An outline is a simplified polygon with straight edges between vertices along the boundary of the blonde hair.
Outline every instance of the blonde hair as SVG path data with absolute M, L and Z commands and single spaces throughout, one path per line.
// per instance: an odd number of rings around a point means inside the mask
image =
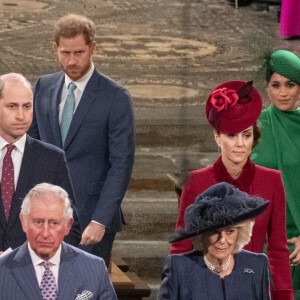
M 233 253 L 236 253 L 240 251 L 243 247 L 249 243 L 252 235 L 252 230 L 254 225 L 254 221 L 248 220 L 245 221 L 231 226 L 227 226 L 230 227 L 238 228 L 238 234 L 236 242 Z M 193 247 L 198 250 L 206 252 L 208 247 L 208 238 L 209 234 L 207 233 L 203 233 L 205 234 L 198 235 L 192 238 Z

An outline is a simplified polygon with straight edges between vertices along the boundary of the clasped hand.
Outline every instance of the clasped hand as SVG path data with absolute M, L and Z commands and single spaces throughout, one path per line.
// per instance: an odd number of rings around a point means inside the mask
M 290 265 L 293 266 L 297 266 L 300 262 L 300 237 L 293 237 L 292 239 L 288 239 L 287 242 L 295 244 L 295 248 L 293 252 L 291 253 L 289 257 L 290 261 Z

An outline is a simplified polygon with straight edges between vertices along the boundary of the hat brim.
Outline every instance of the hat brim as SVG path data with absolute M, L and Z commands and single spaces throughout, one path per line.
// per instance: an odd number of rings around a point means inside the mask
M 235 217 L 230 220 L 207 227 L 207 228 L 195 231 L 191 231 L 187 232 L 186 230 L 179 230 L 174 233 L 173 237 L 170 241 L 170 243 L 181 241 L 201 234 L 221 228 L 226 227 L 237 224 L 255 217 L 262 213 L 267 207 L 270 201 L 266 201 L 250 211 L 247 212 L 242 214 Z

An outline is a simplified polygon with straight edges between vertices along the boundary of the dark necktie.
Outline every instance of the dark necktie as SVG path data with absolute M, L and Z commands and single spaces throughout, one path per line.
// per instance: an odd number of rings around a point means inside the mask
M 7 151 L 4 157 L 2 167 L 1 188 L 1 190 L 3 205 L 5 212 L 6 220 L 8 220 L 10 211 L 12 198 L 14 193 L 14 168 L 12 159 L 11 154 L 16 145 L 10 144 L 9 144 L 5 147 L 7 147 Z
M 53 274 L 50 268 L 50 263 L 47 261 L 45 261 L 41 264 L 43 265 L 45 269 L 40 286 L 41 293 L 44 300 L 55 300 L 57 296 L 57 287 L 55 279 Z
M 76 87 L 75 83 L 71 82 L 68 87 L 69 91 L 66 100 L 63 110 L 61 122 L 60 127 L 61 131 L 62 143 L 64 144 L 66 138 L 72 119 L 74 111 L 75 105 L 75 96 L 74 91 L 76 88 Z

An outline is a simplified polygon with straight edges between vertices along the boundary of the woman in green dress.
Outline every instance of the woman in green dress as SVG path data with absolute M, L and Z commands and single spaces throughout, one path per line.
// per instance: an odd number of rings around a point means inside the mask
M 286 204 L 287 232 L 288 244 L 290 251 L 290 259 L 294 293 L 300 293 L 300 191 L 300 108 L 296 108 L 296 103 L 300 96 L 300 58 L 291 52 L 283 50 L 279 50 L 272 53 L 266 64 L 266 75 L 268 96 L 271 104 L 267 109 L 263 110 L 259 118 L 262 129 L 262 136 L 258 145 L 253 150 L 251 159 L 256 164 L 281 171 L 283 179 L 286 195 Z

